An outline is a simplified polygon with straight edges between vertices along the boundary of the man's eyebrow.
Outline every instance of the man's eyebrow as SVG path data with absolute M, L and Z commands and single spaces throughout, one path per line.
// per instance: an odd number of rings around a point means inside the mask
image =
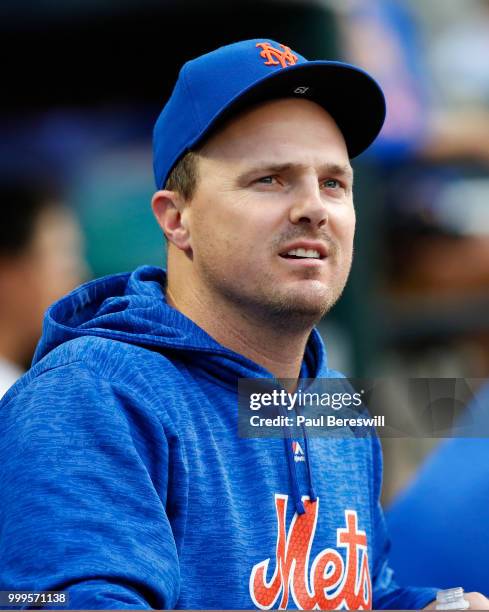
M 349 164 L 344 164 L 327 163 L 322 167 L 324 172 L 335 176 L 342 176 L 349 179 L 353 180 L 353 167 Z
M 279 173 L 295 169 L 300 169 L 305 167 L 303 164 L 291 163 L 276 164 L 272 162 L 263 161 L 255 164 L 253 166 L 242 173 L 239 178 L 244 178 L 263 172 L 273 174 L 281 174 Z M 325 163 L 320 166 L 320 173 L 335 176 L 341 176 L 353 181 L 353 170 L 350 164 Z

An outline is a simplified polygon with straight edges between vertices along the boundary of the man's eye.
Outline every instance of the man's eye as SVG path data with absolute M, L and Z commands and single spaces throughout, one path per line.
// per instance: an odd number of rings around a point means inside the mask
M 341 186 L 339 181 L 335 179 L 328 179 L 323 182 L 323 184 L 324 186 L 329 189 L 336 189 L 340 187 Z
M 256 181 L 259 183 L 270 185 L 274 183 L 276 179 L 275 178 L 274 176 L 265 176 L 260 178 Z

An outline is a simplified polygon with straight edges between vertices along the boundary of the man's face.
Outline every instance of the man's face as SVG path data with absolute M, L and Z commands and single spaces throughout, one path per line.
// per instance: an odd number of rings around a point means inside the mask
M 194 272 L 214 299 L 227 301 L 249 315 L 287 325 L 315 323 L 335 303 L 344 288 L 351 266 L 355 218 L 352 196 L 352 173 L 343 136 L 329 114 L 317 104 L 306 100 L 284 99 L 265 103 L 235 118 L 205 144 L 200 153 L 198 188 L 184 212 L 188 220 Z

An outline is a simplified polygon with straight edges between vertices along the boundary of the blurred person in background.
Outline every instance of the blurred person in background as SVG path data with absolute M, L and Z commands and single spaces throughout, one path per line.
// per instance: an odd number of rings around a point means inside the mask
M 456 377 L 489 377 L 489 333 L 487 319 L 489 272 L 489 71 L 489 1 L 479 0 L 469 3 L 458 0 L 424 2 L 375 0 L 367 3 L 352 0 L 337 5 L 346 59 L 362 63 L 384 86 L 389 109 L 384 130 L 370 152 L 382 196 L 370 206 L 385 231 L 378 261 L 371 264 L 372 271 L 377 269 L 378 296 L 384 323 L 383 348 L 373 361 L 372 374 L 380 371 L 392 375 Z M 413 473 L 419 462 L 433 446 L 433 440 L 384 440 L 387 467 L 384 485 L 384 500 L 389 501 Z
M 384 130 L 370 152 L 380 167 L 380 177 L 384 189 L 386 228 L 389 239 L 384 253 L 391 264 L 387 271 L 387 288 L 395 295 L 423 295 L 440 296 L 444 299 L 487 291 L 489 284 L 489 99 L 489 4 L 488 0 L 419 3 L 377 0 L 367 3 L 350 0 L 341 20 L 346 59 L 362 63 L 384 86 L 389 109 Z
M 366 3 L 355 0 L 337 6 L 345 57 L 359 61 L 385 83 L 386 98 L 390 103 L 384 131 L 371 152 L 384 164 L 393 167 L 413 160 L 457 163 L 463 160 L 478 164 L 489 165 L 489 38 L 489 0 L 476 0 L 469 4 L 462 0 L 436 1 L 422 4 L 410 1 L 376 0 Z M 447 6 L 452 7 L 447 20 Z
M 0 180 L 0 200 L 2 204 L 2 221 L 0 225 L 0 398 L 29 365 L 36 345 L 41 333 L 44 312 L 50 304 L 82 282 L 86 275 L 85 265 L 81 254 L 81 236 L 79 227 L 74 215 L 63 203 L 63 199 L 57 189 L 40 181 L 25 179 L 21 182 L 16 180 Z
M 386 274 L 384 290 L 399 304 L 407 324 L 396 347 L 387 356 L 389 370 L 419 377 L 482 378 L 489 377 L 489 330 L 487 313 L 489 288 L 489 1 L 437 0 L 422 3 L 410 1 L 374 0 L 367 3 L 351 1 L 342 21 L 348 59 L 360 61 L 384 84 L 389 109 L 385 129 L 371 152 L 380 166 L 379 175 L 385 190 L 386 257 L 390 262 Z M 489 441 L 487 437 L 489 390 L 487 384 L 466 412 L 476 416 L 471 434 L 479 439 L 457 437 L 443 442 L 428 458 L 415 476 L 418 463 L 435 440 L 383 440 L 386 470 L 384 500 L 395 500 L 386 514 L 392 543 L 391 564 L 401 584 L 438 584 L 442 587 L 458 583 L 469 591 L 474 584 L 483 589 L 489 585 L 487 512 L 489 507 Z M 405 490 L 400 491 L 402 483 L 410 481 Z
M 489 549 L 489 385 L 486 384 L 473 399 L 455 430 L 454 437 L 443 441 L 425 462 L 417 475 L 408 486 L 396 499 L 387 513 L 387 519 L 392 543 L 390 558 L 392 565 L 401 584 L 429 585 L 435 583 L 444 588 L 457 584 L 470 591 L 474 585 L 482 589 L 489 588 L 489 567 L 487 560 Z

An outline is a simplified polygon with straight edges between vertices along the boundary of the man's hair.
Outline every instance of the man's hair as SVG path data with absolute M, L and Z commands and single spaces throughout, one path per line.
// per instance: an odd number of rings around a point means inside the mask
M 58 187 L 40 180 L 27 178 L 22 182 L 18 180 L 0 180 L 0 199 L 2 210 L 0 229 L 0 256 L 16 256 L 28 249 L 34 236 L 36 224 L 41 213 L 45 210 L 57 206 L 61 206 L 62 196 Z
M 165 185 L 165 189 L 179 192 L 186 202 L 191 200 L 195 193 L 197 187 L 198 177 L 198 154 L 190 150 L 182 157 L 172 170 Z

